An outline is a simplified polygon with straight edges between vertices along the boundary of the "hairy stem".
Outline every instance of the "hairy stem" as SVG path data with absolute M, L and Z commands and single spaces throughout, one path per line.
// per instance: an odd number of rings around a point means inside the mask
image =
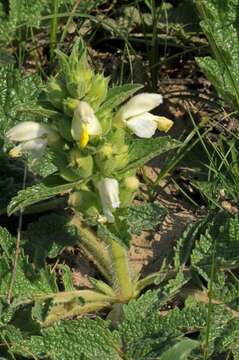
M 133 297 L 133 285 L 130 273 L 129 265 L 128 256 L 126 249 L 121 245 L 117 242 L 111 239 L 109 243 L 110 252 L 112 264 L 112 277 L 113 275 L 115 293 L 121 302 L 126 302 Z
M 58 0 L 52 0 L 53 16 L 52 14 L 51 24 L 50 43 L 50 54 L 51 60 L 53 59 L 54 55 L 54 51 L 56 47 L 57 39 L 58 20 L 58 9 L 59 3 L 58 5 Z
M 75 215 L 71 221 L 72 225 L 76 226 L 79 237 L 80 235 L 80 240 L 79 244 L 89 259 L 93 261 L 96 266 L 104 277 L 109 283 L 112 283 L 111 268 L 111 263 L 108 251 L 106 247 L 88 227 L 84 226 L 79 216 Z

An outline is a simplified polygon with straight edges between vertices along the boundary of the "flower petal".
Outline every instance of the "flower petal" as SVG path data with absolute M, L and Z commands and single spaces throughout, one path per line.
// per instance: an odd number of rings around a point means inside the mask
M 6 137 L 11 141 L 16 142 L 27 141 L 36 138 L 40 137 L 47 134 L 47 132 L 46 128 L 42 125 L 36 122 L 28 121 L 24 122 L 22 122 L 18 124 L 12 128 L 7 132 Z
M 130 118 L 149 111 L 160 105 L 163 101 L 162 95 L 154 93 L 142 93 L 137 95 L 132 98 L 124 105 L 121 108 L 116 116 L 121 118 L 122 120 L 126 120 Z
M 160 115 L 156 121 L 157 121 L 157 126 L 159 130 L 164 132 L 168 132 L 173 125 L 174 124 L 173 121 L 165 117 L 161 116 Z
M 91 135 L 100 135 L 102 131 L 101 126 L 91 107 L 88 103 L 84 101 L 80 101 L 79 104 L 75 110 L 72 122 L 71 133 L 74 140 L 79 141 L 80 138 L 83 130 L 82 125 L 83 124 L 87 125 L 88 134 Z
M 112 210 L 119 207 L 120 206 L 119 193 L 119 184 L 117 180 L 112 178 L 104 178 L 97 183 L 97 187 L 99 191 L 101 201 L 104 214 L 109 222 L 114 222 L 114 217 L 112 213 Z
M 143 113 L 143 114 L 133 117 L 129 120 L 126 122 L 126 126 L 136 135 L 141 138 L 151 138 L 154 134 L 157 128 L 157 124 L 156 120 L 158 117 L 153 115 L 149 113 Z
M 31 140 L 24 142 L 20 143 L 20 144 L 12 149 L 9 154 L 10 156 L 15 157 L 21 156 L 24 153 L 31 153 L 34 158 L 37 159 L 41 157 L 45 148 L 47 145 L 47 139 L 33 139 L 35 140 Z

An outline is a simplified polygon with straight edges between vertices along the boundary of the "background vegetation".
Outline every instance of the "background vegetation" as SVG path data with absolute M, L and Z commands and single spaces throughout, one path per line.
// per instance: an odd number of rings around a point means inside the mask
M 239 360 L 239 275 L 238 271 L 239 245 L 238 190 L 239 185 L 238 148 L 239 73 L 238 0 L 183 0 L 161 1 L 151 0 L 117 1 L 93 0 L 86 1 L 64 0 L 1 0 L 0 5 L 0 224 L 0 353 L 2 359 L 30 359 L 69 360 L 77 359 L 172 360 L 176 358 L 183 360 Z M 51 115 L 38 104 L 49 76 L 57 74 L 59 62 L 57 52 L 71 53 L 74 43 L 79 37 L 86 43 L 89 62 L 96 70 L 110 77 L 111 86 L 136 83 L 142 85 L 144 91 L 163 94 L 164 100 L 160 115 L 173 119 L 174 125 L 169 134 L 181 144 L 139 168 L 137 175 L 141 185 L 135 200 L 127 215 L 129 231 L 133 234 L 130 255 L 131 264 L 147 281 L 143 283 L 140 296 L 114 308 L 113 312 L 107 309 L 72 315 L 71 309 L 84 307 L 84 302 L 81 297 L 66 299 L 60 294 L 94 288 L 89 278 L 104 280 L 92 258 L 88 259 L 82 249 L 83 238 L 69 222 L 71 211 L 68 206 L 64 187 L 49 189 L 42 179 L 55 172 L 56 168 L 49 152 L 35 164 L 30 157 L 9 158 L 10 145 L 6 140 L 6 131 L 21 121 L 45 121 Z M 52 314 L 60 314 L 56 321 L 50 321 Z M 127 234 L 120 229 L 123 240 L 127 241 Z

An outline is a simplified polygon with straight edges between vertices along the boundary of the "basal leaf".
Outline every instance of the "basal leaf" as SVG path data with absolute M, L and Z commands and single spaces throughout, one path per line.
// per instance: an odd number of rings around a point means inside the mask
M 111 360 L 119 360 L 119 345 L 114 335 L 108 328 L 109 323 L 98 318 L 95 320 L 86 319 L 63 321 L 55 325 L 41 330 L 41 336 L 32 336 L 29 340 L 23 341 L 18 344 L 13 345 L 12 349 L 15 353 L 23 355 L 27 357 L 33 353 L 36 357 L 41 359 L 46 357 L 52 360 L 95 360 L 96 358 Z
M 60 254 L 66 246 L 73 246 L 76 242 L 78 238 L 76 235 L 75 228 L 69 225 L 69 217 L 61 215 L 55 214 L 51 214 L 40 217 L 37 222 L 31 223 L 24 234 L 24 239 L 26 242 L 25 247 L 25 251 L 29 254 L 30 260 L 34 262 L 37 266 L 42 267 L 45 262 L 45 258 L 48 257 L 53 258 Z
M 56 292 L 57 290 L 56 281 L 54 273 L 51 273 L 48 267 L 43 269 L 39 272 L 35 272 L 31 264 L 29 264 L 28 259 L 21 250 L 19 257 L 16 269 L 16 276 L 12 293 L 13 297 L 27 297 L 35 294 Z M 10 285 L 12 273 L 12 260 L 14 256 L 15 250 L 15 245 L 16 239 L 9 234 L 6 229 L 0 228 L 0 272 L 1 276 L 0 287 L 0 293 L 1 297 L 6 297 Z
M 192 252 L 191 257 L 191 261 L 193 268 L 197 269 L 199 272 L 205 279 L 209 280 L 212 264 L 213 254 L 215 251 L 215 265 L 217 270 L 215 275 L 219 276 L 221 270 L 233 268 L 239 265 L 239 218 L 237 214 L 233 218 L 223 211 L 218 213 L 214 220 L 209 228 L 207 227 L 198 240 L 195 247 Z
M 182 340 L 178 342 L 172 347 L 168 350 L 167 350 L 160 356 L 160 360 L 171 360 L 175 358 L 176 360 L 176 358 L 179 360 L 185 360 L 189 359 L 189 356 L 192 351 L 199 346 L 199 342 L 194 340 L 188 339 L 182 339 Z

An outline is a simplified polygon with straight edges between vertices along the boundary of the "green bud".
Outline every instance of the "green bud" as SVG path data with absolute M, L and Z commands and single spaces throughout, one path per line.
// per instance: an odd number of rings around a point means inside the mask
M 66 83 L 67 89 L 72 97 L 80 99 L 82 99 L 90 88 L 92 75 L 93 75 L 93 71 L 89 69 L 87 70 L 82 71 L 84 72 L 79 72 L 79 70 L 73 71 L 67 76 L 67 81 Z
M 90 67 L 88 63 L 85 49 L 81 43 L 76 43 L 69 58 L 69 66 L 66 72 L 66 80 L 67 88 L 72 97 L 82 99 L 89 90 L 91 85 L 92 78 L 94 74 Z
M 72 149 L 70 152 L 69 159 L 70 157 L 70 166 L 72 166 L 73 167 L 75 172 L 79 175 L 80 178 L 86 178 L 92 175 L 93 171 L 93 159 L 91 155 L 82 155 L 82 153 L 77 149 Z
M 91 82 L 91 86 L 86 96 L 85 100 L 90 103 L 90 104 L 96 112 L 100 105 L 105 99 L 107 95 L 108 89 L 109 78 L 105 78 L 102 74 L 96 74 L 93 78 Z
M 139 181 L 136 176 L 129 176 L 124 179 L 124 184 L 126 188 L 133 191 L 137 191 L 139 187 Z
M 63 105 L 63 101 L 66 96 L 67 96 L 64 86 L 63 82 L 55 78 L 51 78 L 47 84 L 46 92 L 47 100 L 56 108 L 61 110 Z
M 100 206 L 99 201 L 97 196 L 94 192 L 87 190 L 79 190 L 81 191 L 76 191 L 71 194 L 70 194 L 68 202 L 69 206 L 86 215 L 92 217 L 98 217 L 99 213 Z
M 106 143 L 102 146 L 101 146 L 97 152 L 96 158 L 97 157 L 99 161 L 103 161 L 112 157 L 113 155 L 113 148 L 112 144 L 108 143 Z
M 132 202 L 136 192 L 138 190 L 139 184 L 139 180 L 134 176 L 128 176 L 122 180 L 120 184 L 120 199 L 121 207 L 125 207 L 130 205 Z
M 127 165 L 128 161 L 128 151 L 122 151 L 122 153 L 121 154 L 117 154 L 112 156 L 107 159 L 105 159 L 101 157 L 97 154 L 95 158 L 97 167 L 99 168 L 99 170 L 104 177 L 108 177 L 110 176 L 116 171 L 123 168 Z M 124 150 L 128 150 L 128 148 L 125 144 L 125 149 L 121 149 Z
M 64 99 L 63 104 L 63 106 L 65 114 L 71 117 L 73 116 L 75 110 L 79 104 L 79 100 L 77 99 L 72 98 L 68 97 L 69 98 Z

